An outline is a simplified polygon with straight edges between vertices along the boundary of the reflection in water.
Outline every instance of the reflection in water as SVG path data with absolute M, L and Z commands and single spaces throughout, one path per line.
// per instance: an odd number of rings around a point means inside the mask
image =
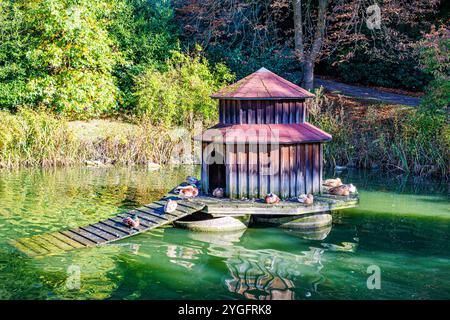
M 322 246 L 329 249 L 329 250 L 334 251 L 354 252 L 355 252 L 357 247 L 357 243 L 347 242 L 343 242 L 339 245 L 334 244 L 330 243 L 322 243 Z
M 211 256 L 224 258 L 224 262 L 230 274 L 223 279 L 225 287 L 231 292 L 235 293 L 247 299 L 258 300 L 288 300 L 295 299 L 295 280 L 304 273 L 315 273 L 320 279 L 320 270 L 322 269 L 321 256 L 325 250 L 311 247 L 309 251 L 304 251 L 297 255 L 290 253 L 271 249 L 259 250 L 252 250 L 237 244 L 246 231 L 239 231 L 230 233 L 214 233 L 188 232 L 189 238 L 206 243 L 205 251 Z M 190 247 L 171 244 L 167 248 L 167 255 L 170 259 L 172 263 L 191 269 L 195 266 L 196 255 L 204 254 L 201 250 Z
M 175 259 L 170 259 L 169 261 L 175 264 L 177 264 L 188 269 L 194 268 L 195 264 L 192 260 L 196 260 L 199 258 L 195 256 L 201 254 L 201 250 L 189 247 L 184 246 L 168 245 L 167 248 L 167 256 Z
M 288 300 L 295 299 L 295 284 L 303 273 L 316 273 L 320 278 L 320 270 L 322 269 L 321 256 L 325 250 L 314 248 L 299 255 L 287 254 L 279 251 L 271 250 L 264 251 L 256 250 L 252 251 L 241 248 L 243 252 L 237 257 L 230 258 L 225 261 L 231 276 L 225 280 L 225 285 L 230 291 L 241 295 L 247 299 L 258 300 Z
M 301 238 L 307 240 L 324 240 L 328 235 L 331 231 L 332 226 L 330 225 L 322 228 L 312 229 L 283 229 L 283 232 L 284 231 L 290 235 L 293 235 Z
M 149 172 L 143 167 L 102 169 L 76 168 L 49 170 L 21 170 L 12 172 L 0 171 L 0 299 L 304 299 L 450 299 L 450 257 L 448 249 L 450 244 L 450 216 L 447 184 L 430 181 L 414 181 L 387 177 L 378 172 L 343 172 L 340 177 L 357 185 L 360 192 L 361 202 L 358 208 L 333 213 L 333 227 L 314 232 L 271 228 L 255 228 L 228 234 L 195 233 L 173 228 L 161 228 L 108 245 L 73 251 L 40 259 L 30 259 L 17 253 L 7 242 L 12 239 L 34 235 L 94 222 L 113 215 L 121 210 L 147 203 L 154 200 L 188 175 L 198 175 L 199 167 L 181 167 Z M 367 266 L 377 264 L 382 272 L 382 290 L 367 290 Z M 80 266 L 81 284 L 80 290 L 66 289 L 67 271 L 70 265 Z M 325 178 L 336 176 L 325 173 Z

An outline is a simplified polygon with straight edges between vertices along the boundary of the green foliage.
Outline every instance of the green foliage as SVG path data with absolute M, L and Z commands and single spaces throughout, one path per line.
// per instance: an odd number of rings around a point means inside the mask
M 178 48 L 176 26 L 172 23 L 173 11 L 170 1 L 136 0 L 47 0 L 25 1 L 0 0 L 0 108 L 14 110 L 21 105 L 45 108 L 72 118 L 84 118 L 97 117 L 113 110 L 132 111 L 134 104 L 132 90 L 134 83 L 132 78 L 144 71 L 149 64 L 161 69 L 172 50 Z
M 0 0 L 0 109 L 7 108 L 11 108 L 24 102 L 26 98 L 26 82 L 27 69 L 23 61 L 25 61 L 25 53 L 27 49 L 26 39 L 22 36 L 24 15 L 13 2 L 6 0 Z
M 133 78 L 143 72 L 149 64 L 158 68 L 162 68 L 171 51 L 178 49 L 178 44 L 177 40 L 178 32 L 177 26 L 173 22 L 173 9 L 171 1 L 165 0 L 125 0 L 119 2 L 123 5 L 117 8 L 109 28 L 111 34 L 114 38 L 119 49 L 122 53 L 126 62 L 121 64 L 116 65 L 114 72 L 120 92 L 119 103 L 120 111 L 131 112 L 135 105 L 135 101 L 133 91 L 134 82 Z
M 96 2 L 85 0 L 47 0 L 25 1 L 8 2 L 9 11 L 5 19 L 9 21 L 9 46 L 2 46 L 3 66 L 18 65 L 21 72 L 17 76 L 11 73 L 2 83 L 13 87 L 21 88 L 17 99 L 2 98 L 3 107 L 12 109 L 23 103 L 44 107 L 72 117 L 82 117 L 97 116 L 103 112 L 112 108 L 116 103 L 117 90 L 112 72 L 114 65 L 121 60 L 120 54 L 113 49 L 113 43 L 106 28 L 116 5 L 115 0 L 107 0 Z M 15 50 L 16 43 L 22 44 L 20 55 L 10 60 L 10 52 Z
M 297 63 L 287 48 L 283 48 L 279 46 L 275 46 L 270 48 L 265 48 L 259 51 L 254 48 L 250 48 L 254 51 L 245 50 L 245 46 L 231 50 L 226 45 L 216 44 L 214 46 L 210 47 L 206 53 L 209 61 L 217 63 L 219 62 L 223 62 L 235 73 L 237 78 L 240 79 L 254 72 L 260 68 L 264 67 L 280 75 L 291 81 L 299 81 L 293 78 L 286 72 L 295 70 L 295 66 L 298 69 Z
M 425 108 L 425 112 L 430 111 L 436 113 L 441 117 L 445 116 L 447 109 L 450 104 L 450 29 L 443 25 L 437 30 L 433 28 L 429 34 L 425 35 L 424 39 L 419 44 L 418 48 L 420 53 L 422 66 L 426 72 L 430 73 L 434 78 L 429 85 L 425 96 L 422 103 L 422 108 Z
M 208 97 L 227 82 L 232 81 L 234 77 L 223 64 L 217 64 L 212 68 L 198 51 L 190 55 L 184 54 L 173 50 L 171 58 L 167 60 L 165 70 L 159 70 L 151 66 L 141 75 L 136 78 L 137 113 L 147 116 L 155 124 L 161 124 L 169 126 L 176 125 L 184 125 L 192 129 L 195 120 L 203 120 L 208 123 L 217 117 L 217 102 Z

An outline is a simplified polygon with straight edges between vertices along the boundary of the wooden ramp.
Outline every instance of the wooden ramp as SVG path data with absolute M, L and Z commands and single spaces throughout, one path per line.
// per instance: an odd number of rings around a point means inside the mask
M 85 226 L 51 233 L 13 240 L 12 245 L 29 256 L 34 257 L 55 254 L 74 249 L 101 245 L 126 238 L 170 223 L 186 216 L 202 210 L 205 205 L 198 201 L 179 197 L 173 194 L 169 194 L 161 199 L 145 206 L 125 212 L 119 214 L 111 218 L 104 220 Z M 137 228 L 131 228 L 122 224 L 122 219 L 133 215 L 138 214 L 140 221 L 140 226 Z M 163 207 L 169 199 L 177 200 L 178 206 L 175 212 L 168 214 L 164 213 Z

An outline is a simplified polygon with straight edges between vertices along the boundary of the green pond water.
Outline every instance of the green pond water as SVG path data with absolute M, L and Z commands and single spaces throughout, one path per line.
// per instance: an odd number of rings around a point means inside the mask
M 344 180 L 355 183 L 359 189 L 361 202 L 358 208 L 333 213 L 333 226 L 315 234 L 269 228 L 252 228 L 242 232 L 219 234 L 196 233 L 171 227 L 167 227 L 126 239 L 111 245 L 76 250 L 62 254 L 40 258 L 29 258 L 16 251 L 8 242 L 13 239 L 88 224 L 113 215 L 117 212 L 156 200 L 188 174 L 199 174 L 199 167 L 183 166 L 152 171 L 140 167 L 99 169 L 89 168 L 78 168 L 43 170 L 0 171 L 0 299 L 289 299 L 450 299 L 450 218 L 448 188 L 447 183 L 424 180 L 414 180 L 376 172 L 345 172 L 341 174 Z M 371 274 L 366 271 L 371 266 L 379 267 L 381 289 L 368 289 L 367 280 Z

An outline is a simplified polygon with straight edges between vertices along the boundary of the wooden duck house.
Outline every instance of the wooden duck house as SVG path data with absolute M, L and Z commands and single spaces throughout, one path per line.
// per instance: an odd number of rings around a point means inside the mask
M 330 135 L 307 122 L 308 111 L 304 101 L 315 96 L 311 93 L 264 68 L 262 68 L 254 73 L 212 95 L 212 98 L 219 100 L 220 123 L 209 129 L 195 139 L 202 142 L 202 170 L 201 175 L 203 192 L 210 194 L 215 188 L 222 187 L 225 191 L 225 195 L 230 198 L 263 198 L 269 193 L 274 193 L 283 198 L 295 197 L 304 193 L 319 193 L 321 189 L 323 161 L 323 143 L 332 139 Z

